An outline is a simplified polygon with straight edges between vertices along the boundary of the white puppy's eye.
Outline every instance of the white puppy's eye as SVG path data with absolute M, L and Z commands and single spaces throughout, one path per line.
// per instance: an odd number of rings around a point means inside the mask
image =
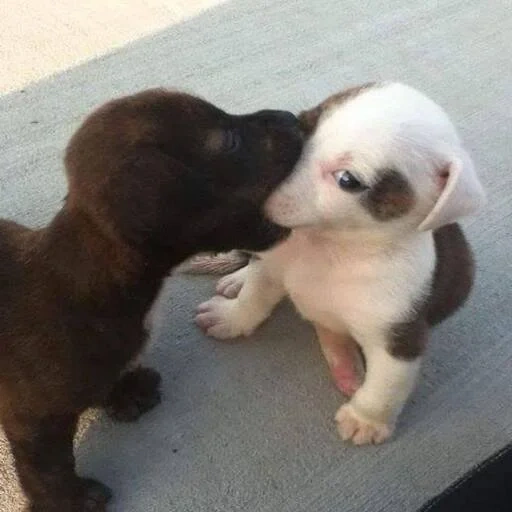
M 347 170 L 339 170 L 335 172 L 334 171 L 333 175 L 337 183 L 340 188 L 346 191 L 353 192 L 357 192 L 369 188 L 360 182 L 354 175 L 354 174 Z

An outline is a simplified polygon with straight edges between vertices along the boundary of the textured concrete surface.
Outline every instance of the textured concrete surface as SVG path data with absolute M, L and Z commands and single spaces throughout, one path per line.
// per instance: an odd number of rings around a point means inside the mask
M 15 0 L 3 0 L 0 4 L 0 57 L 3 67 L 0 77 L 0 92 L 10 91 L 79 63 L 109 52 L 138 38 L 189 18 L 210 7 L 220 4 L 226 0 L 129 0 L 89 0 L 82 2 L 71 0 L 33 0 L 26 2 Z
M 57 210 L 65 191 L 61 159 L 66 140 L 85 114 L 94 106 L 112 97 L 154 85 L 176 86 L 197 92 L 235 112 L 263 107 L 304 108 L 343 87 L 373 79 L 399 79 L 421 88 L 443 105 L 454 118 L 477 163 L 491 200 L 484 214 L 465 223 L 479 263 L 478 282 L 472 299 L 463 311 L 435 331 L 418 392 L 403 415 L 395 439 L 382 447 L 356 448 L 344 444 L 337 438 L 332 417 L 342 400 L 333 387 L 311 331 L 286 304 L 244 345 L 221 345 L 205 339 L 192 325 L 193 307 L 212 292 L 212 282 L 206 278 L 171 277 L 159 304 L 153 341 L 146 358 L 164 374 L 164 404 L 135 425 L 113 425 L 100 414 L 86 417 L 77 446 L 79 472 L 96 476 L 115 489 L 114 512 L 276 512 L 383 512 L 412 511 L 475 463 L 509 441 L 512 434 L 512 296 L 512 173 L 512 67 L 512 13 L 508 0 L 495 0 L 489 7 L 476 0 L 442 0 L 426 3 L 419 0 L 282 0 L 231 0 L 90 62 L 26 87 L 0 97 L 0 214 L 39 227 Z M 20 511 L 21 499 L 14 479 L 7 447 L 0 435 L 0 511 Z M 79 15 L 74 31 L 92 20 Z M 146 29 L 135 30 L 133 40 Z

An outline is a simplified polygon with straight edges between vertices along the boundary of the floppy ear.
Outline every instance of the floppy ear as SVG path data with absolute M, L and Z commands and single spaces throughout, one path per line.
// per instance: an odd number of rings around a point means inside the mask
M 451 162 L 437 171 L 437 178 L 440 183 L 440 194 L 433 208 L 417 229 L 421 231 L 434 230 L 444 225 L 449 224 L 464 216 L 474 213 L 485 204 L 485 193 L 477 176 L 472 162 L 468 155 L 464 154 L 459 157 L 454 157 Z

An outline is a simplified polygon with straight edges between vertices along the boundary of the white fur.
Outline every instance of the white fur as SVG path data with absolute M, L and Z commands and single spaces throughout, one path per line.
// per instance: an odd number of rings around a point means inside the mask
M 294 174 L 272 195 L 265 209 L 273 220 L 294 229 L 289 239 L 246 267 L 220 281 L 218 290 L 240 290 L 237 298 L 216 297 L 200 306 L 198 321 L 211 336 L 226 338 L 249 334 L 268 317 L 281 298 L 288 294 L 302 316 L 336 333 L 351 335 L 361 347 L 366 359 L 367 371 L 363 385 L 336 415 L 342 438 L 361 444 L 382 442 L 391 435 L 397 417 L 414 387 L 421 360 L 398 360 L 388 353 L 386 336 L 391 325 L 409 318 L 415 304 L 429 290 L 435 265 L 435 253 L 431 228 L 452 222 L 460 216 L 473 212 L 482 204 L 484 196 L 470 160 L 462 146 L 453 125 L 440 107 L 417 91 L 401 84 L 389 84 L 373 88 L 324 114 L 307 146 Z M 332 174 L 339 169 L 349 169 L 369 185 L 379 180 L 379 173 L 386 168 L 396 169 L 406 177 L 415 192 L 415 203 L 407 214 L 394 220 L 378 221 L 363 207 L 356 194 L 340 190 Z
M 399 169 L 418 193 L 418 200 L 413 211 L 406 217 L 394 223 L 395 230 L 409 229 L 411 225 L 418 227 L 433 210 L 439 198 L 449 204 L 450 213 L 444 219 L 447 223 L 481 208 L 484 198 L 484 194 L 467 153 L 461 145 L 455 129 L 445 112 L 431 100 L 417 91 L 403 84 L 393 83 L 372 88 L 325 114 L 306 148 L 295 172 L 271 197 L 267 204 L 267 211 L 276 222 L 289 227 L 318 226 L 319 222 L 338 226 L 342 221 L 345 229 L 358 228 L 380 229 L 381 225 L 362 210 L 355 195 L 346 194 L 341 197 L 332 173 L 341 168 L 357 171 L 357 175 L 368 185 L 376 182 L 382 169 Z M 439 184 L 439 174 L 454 165 L 463 172 L 456 173 L 459 193 L 441 197 L 442 190 Z

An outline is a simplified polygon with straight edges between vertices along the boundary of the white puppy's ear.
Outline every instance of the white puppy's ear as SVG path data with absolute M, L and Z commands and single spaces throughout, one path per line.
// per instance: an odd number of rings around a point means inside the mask
M 421 231 L 434 230 L 444 225 L 452 223 L 459 218 L 476 212 L 485 202 L 485 193 L 477 176 L 472 162 L 468 155 L 465 154 L 454 158 L 449 163 L 438 170 L 437 178 L 440 183 L 440 194 L 433 208 L 427 216 L 417 228 Z

